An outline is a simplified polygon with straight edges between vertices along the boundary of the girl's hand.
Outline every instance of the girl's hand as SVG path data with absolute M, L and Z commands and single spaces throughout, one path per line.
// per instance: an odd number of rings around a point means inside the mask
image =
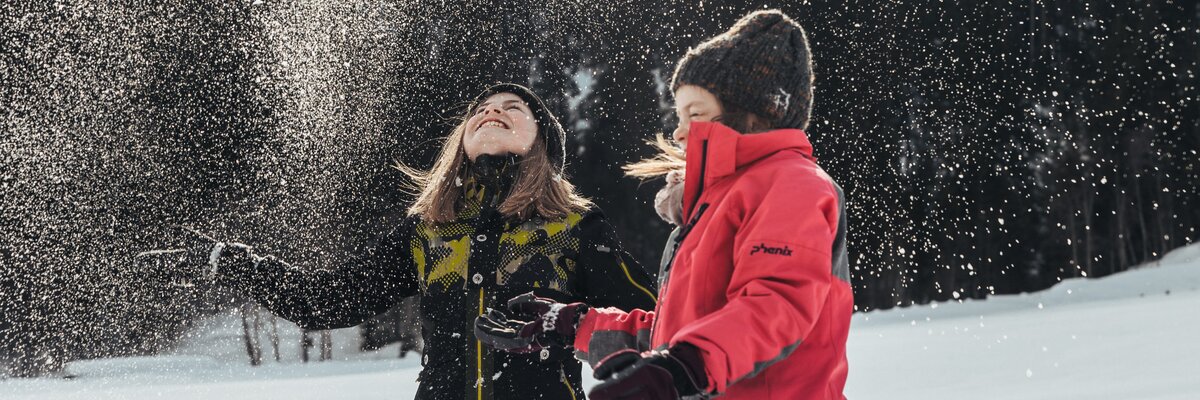
M 496 349 L 518 353 L 524 353 L 537 351 L 549 346 L 566 347 L 573 341 L 578 323 L 589 307 L 582 303 L 559 303 L 551 299 L 536 296 L 532 293 L 525 293 L 508 301 L 509 314 L 490 309 L 486 314 L 477 317 L 475 324 L 475 334 L 480 341 Z
M 173 225 L 172 229 L 180 244 L 171 248 L 150 250 L 141 252 L 135 255 L 134 259 L 141 264 L 154 266 L 156 273 L 163 273 L 169 280 L 172 285 L 180 287 L 192 287 L 198 282 L 212 280 L 215 276 L 215 265 L 221 254 L 225 245 L 205 234 L 187 227 Z
M 594 377 L 600 381 L 588 394 L 588 398 L 595 400 L 672 400 L 701 393 L 707 384 L 703 363 L 698 349 L 688 343 L 680 343 L 666 350 L 658 350 L 642 353 L 632 349 L 626 349 L 611 354 L 598 363 L 594 371 Z

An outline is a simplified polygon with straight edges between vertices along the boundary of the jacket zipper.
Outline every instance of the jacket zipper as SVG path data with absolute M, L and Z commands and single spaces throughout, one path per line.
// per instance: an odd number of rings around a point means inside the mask
M 689 221 L 681 230 L 679 235 L 677 236 L 673 245 L 672 254 L 672 258 L 665 267 L 663 271 L 668 273 L 672 267 L 680 245 L 693 228 L 698 222 L 701 216 L 708 206 L 708 204 L 698 204 L 701 198 L 704 190 L 704 183 L 707 155 L 708 140 L 705 140 L 702 144 L 700 175 L 698 179 L 698 189 L 692 203 L 695 205 L 696 209 Z
M 484 234 L 489 241 L 498 241 L 503 229 L 496 229 L 502 222 L 493 218 L 496 214 L 494 194 L 488 192 L 485 191 L 475 227 L 471 230 L 471 234 Z M 475 393 L 474 400 L 489 400 L 494 396 L 490 395 L 485 398 L 484 393 L 486 383 L 483 368 L 483 349 L 481 340 L 475 339 L 475 352 L 476 358 L 474 388 Z M 475 316 L 484 315 L 485 309 L 486 290 L 479 281 L 478 296 L 478 301 Z M 490 261 L 468 259 L 468 276 L 463 280 L 464 288 L 469 288 L 472 282 L 473 277 L 470 273 L 471 269 L 470 265 L 476 265 L 480 264 L 491 265 Z M 475 255 L 474 248 L 478 243 L 472 241 L 472 255 Z M 498 256 L 495 254 L 479 254 L 483 256 Z M 472 337 L 473 333 L 467 332 L 468 337 Z M 476 274 L 484 273 L 476 270 Z
M 561 381 L 566 387 L 570 395 L 572 400 L 577 400 L 574 390 L 567 377 L 563 368 L 560 363 L 560 377 Z
M 700 173 L 698 179 L 699 185 L 695 196 L 692 203 L 696 208 L 693 214 L 687 223 L 680 231 L 673 244 L 671 260 L 666 265 L 662 273 L 666 275 L 660 288 L 660 292 L 658 298 L 658 304 L 664 304 L 666 291 L 669 284 L 670 277 L 670 272 L 678 255 L 678 251 L 682 243 L 700 219 L 704 212 L 708 207 L 707 203 L 697 205 L 702 196 L 704 189 L 704 181 L 707 159 L 708 140 L 707 139 L 702 142 Z M 660 319 L 656 312 L 654 320 L 651 327 L 651 345 L 657 331 L 657 327 Z
M 476 370 L 477 374 L 476 385 L 477 400 L 483 400 L 483 389 L 484 381 L 482 367 L 482 345 L 479 340 L 475 340 L 477 360 Z M 478 315 L 483 315 L 485 293 L 483 288 L 479 288 L 479 300 Z

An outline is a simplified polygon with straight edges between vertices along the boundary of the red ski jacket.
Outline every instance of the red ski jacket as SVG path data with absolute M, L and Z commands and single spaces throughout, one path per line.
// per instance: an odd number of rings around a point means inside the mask
M 659 349 L 685 341 L 700 349 L 707 377 L 708 393 L 720 394 L 722 399 L 842 399 L 847 373 L 845 349 L 853 303 L 845 250 L 846 225 L 841 189 L 814 161 L 811 145 L 803 131 L 790 129 L 743 135 L 719 123 L 692 123 L 688 140 L 683 218 L 689 222 L 679 230 L 673 260 L 663 267 L 657 310 L 627 312 L 611 308 L 594 309 L 582 319 L 574 344 L 578 357 L 593 363 L 619 348 Z

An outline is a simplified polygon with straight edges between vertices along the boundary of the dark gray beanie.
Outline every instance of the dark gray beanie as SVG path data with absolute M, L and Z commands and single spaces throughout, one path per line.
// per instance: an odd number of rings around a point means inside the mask
M 475 98 L 469 108 L 468 112 L 475 109 L 479 104 L 491 96 L 500 93 L 512 93 L 525 101 L 532 111 L 537 122 L 539 132 L 546 142 L 547 155 L 552 164 L 558 172 L 562 173 L 565 163 L 565 132 L 561 125 L 544 103 L 530 88 L 514 83 L 500 83 L 488 87 Z
M 725 32 L 689 50 L 679 61 L 672 79 L 672 92 L 685 84 L 702 87 L 713 93 L 723 104 L 739 108 L 770 121 L 775 127 L 805 129 L 808 125 L 813 99 L 813 76 L 811 54 L 805 32 L 801 26 L 778 10 L 761 10 L 746 15 Z

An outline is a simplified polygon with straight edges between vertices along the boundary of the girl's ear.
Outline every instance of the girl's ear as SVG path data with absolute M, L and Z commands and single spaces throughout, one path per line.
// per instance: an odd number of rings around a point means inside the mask
M 770 129 L 764 129 L 764 125 L 762 118 L 756 114 L 747 112 L 744 116 L 744 122 L 746 127 L 749 132 L 757 132 L 764 131 Z

